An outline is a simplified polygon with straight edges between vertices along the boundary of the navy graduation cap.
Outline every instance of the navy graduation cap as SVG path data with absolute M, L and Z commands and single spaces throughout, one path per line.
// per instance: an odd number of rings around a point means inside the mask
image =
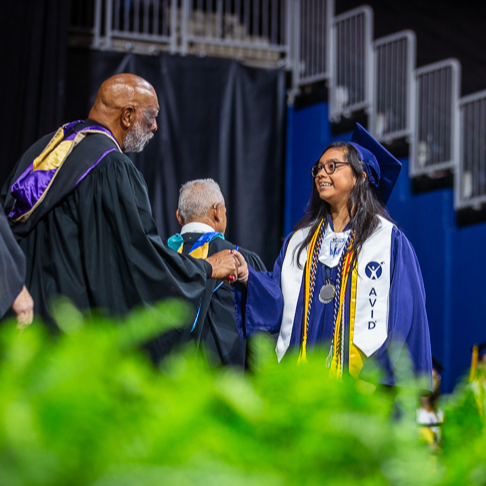
M 376 140 L 372 137 L 364 127 L 356 122 L 356 126 L 351 137 L 350 144 L 354 146 L 358 152 L 361 160 L 365 167 L 365 171 L 379 201 L 386 205 L 401 170 L 402 164 Z

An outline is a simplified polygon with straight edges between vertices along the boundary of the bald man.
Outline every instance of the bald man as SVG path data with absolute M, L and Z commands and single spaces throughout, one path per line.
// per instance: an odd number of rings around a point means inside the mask
M 124 314 L 136 305 L 153 303 L 167 296 L 181 296 L 198 308 L 209 278 L 234 280 L 236 276 L 235 260 L 229 250 L 199 261 L 179 254 L 169 249 L 160 239 L 153 219 L 146 186 L 142 176 L 125 153 L 142 151 L 157 130 L 158 100 L 153 87 L 142 78 L 127 73 L 111 77 L 102 84 L 88 118 L 63 125 L 55 134 L 49 134 L 38 141 L 22 156 L 5 185 L 0 197 L 13 231 L 27 259 L 26 285 L 34 300 L 37 313 L 52 325 L 51 303 L 58 294 L 67 297 L 81 310 L 100 309 L 112 315 Z

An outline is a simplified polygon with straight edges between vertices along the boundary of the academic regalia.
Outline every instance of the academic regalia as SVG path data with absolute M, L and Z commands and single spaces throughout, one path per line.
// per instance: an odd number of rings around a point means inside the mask
M 223 365 L 232 366 L 243 369 L 247 367 L 248 348 L 246 340 L 240 337 L 236 324 L 234 295 L 231 285 L 220 281 L 212 280 L 206 287 L 204 302 L 210 302 L 207 308 L 202 307 L 197 320 L 188 336 L 190 340 L 194 340 L 212 365 Z M 266 271 L 265 267 L 259 256 L 253 252 L 239 247 L 227 241 L 221 233 L 215 232 L 210 226 L 198 222 L 194 222 L 184 226 L 180 235 L 175 235 L 169 239 L 169 246 L 183 254 L 203 258 L 210 256 L 220 251 L 235 249 L 242 253 L 249 265 L 257 271 Z
M 421 397 L 421 403 L 417 410 L 416 419 L 419 429 L 420 435 L 428 444 L 439 445 L 441 441 L 441 427 L 444 421 L 444 412 L 440 407 L 438 402 L 441 392 L 439 378 L 434 384 L 434 388 L 431 394 L 425 397 Z M 432 366 L 437 375 L 444 370 L 444 366 L 436 359 L 432 356 Z
M 393 369 L 398 357 L 395 353 L 403 348 L 403 342 L 411 355 L 415 371 L 426 374 L 430 373 L 430 341 L 427 318 L 425 310 L 425 294 L 422 277 L 416 256 L 410 243 L 400 230 L 393 228 L 391 247 L 391 272 L 392 278 L 390 286 L 388 328 L 387 340 L 374 352 L 373 357 L 378 361 L 386 375 L 384 383 L 393 385 Z M 239 310 L 241 299 L 245 293 L 244 321 L 238 312 L 238 324 L 243 336 L 249 337 L 257 331 L 278 332 L 281 326 L 284 303 L 281 287 L 281 271 L 286 257 L 291 258 L 286 251 L 293 233 L 285 241 L 272 273 L 260 273 L 250 269 L 247 292 L 235 291 Z M 330 344 L 333 338 L 334 305 L 321 303 L 315 291 L 311 306 L 307 338 L 307 347 L 321 348 L 327 354 L 330 350 Z M 299 349 L 303 333 L 305 281 L 302 277 L 289 345 L 290 349 Z M 344 335 L 343 362 L 347 364 L 348 372 L 350 361 L 350 334 L 349 321 L 347 317 Z M 319 290 L 324 284 L 326 268 L 319 261 L 315 286 Z M 351 365 L 357 366 L 366 360 L 363 352 L 352 348 Z M 351 284 L 352 275 L 349 274 L 345 300 L 348 304 L 344 316 L 350 316 Z M 336 285 L 338 267 L 331 270 L 331 284 Z M 387 352 L 392 341 L 399 349 L 395 348 L 393 357 Z
M 352 265 L 352 247 L 353 229 L 348 227 L 341 233 L 334 233 L 331 219 L 327 227 L 322 221 L 309 245 L 300 256 L 300 271 L 297 263 L 298 249 L 311 227 L 301 229 L 288 236 L 271 273 L 259 273 L 250 268 L 247 291 L 239 283 L 235 287 L 238 329 L 247 338 L 257 331 L 279 332 L 276 352 L 279 360 L 286 358 L 289 349 L 300 350 L 299 361 L 305 360 L 307 347 L 321 348 L 327 355 L 331 375 L 340 376 L 348 372 L 357 379 L 370 357 L 383 369 L 382 384 L 395 385 L 394 369 L 400 356 L 409 351 L 415 373 L 428 377 L 431 390 L 431 353 L 429 332 L 425 306 L 425 294 L 421 272 L 414 250 L 404 234 L 386 219 L 379 217 L 379 223 L 373 234 L 365 241 L 358 256 L 356 266 Z M 365 166 L 369 182 L 375 186 L 378 199 L 386 203 L 402 165 L 359 125 L 352 139 Z M 324 288 L 335 289 L 333 299 L 328 301 Z M 365 164 L 370 159 L 374 160 L 371 167 Z
M 159 237 L 152 214 L 146 185 L 141 174 L 126 155 L 122 153 L 115 139 L 107 129 L 88 119 L 64 125 L 54 136 L 50 134 L 37 142 L 23 155 L 2 190 L 2 202 L 10 218 L 12 229 L 27 259 L 26 285 L 34 300 L 36 313 L 50 323 L 50 304 L 58 294 L 68 298 L 80 309 L 98 308 L 112 315 L 124 314 L 138 304 L 150 304 L 169 296 L 183 297 L 198 309 L 212 268 L 207 262 L 179 255 L 164 244 Z
M 2 208 L 0 206 L 0 318 L 4 316 L 22 290 L 24 284 L 26 263 L 24 254 L 17 243 L 12 233 L 7 219 Z

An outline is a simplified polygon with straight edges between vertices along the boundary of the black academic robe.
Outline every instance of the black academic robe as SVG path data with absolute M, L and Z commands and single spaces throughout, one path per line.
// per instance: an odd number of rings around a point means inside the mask
M 227 365 L 243 369 L 247 367 L 247 340 L 240 337 L 236 323 L 234 293 L 231 285 L 213 280 L 206 287 L 204 302 L 210 302 L 207 311 L 203 304 L 195 327 L 189 337 L 195 340 L 197 345 L 207 357 L 208 361 L 213 365 Z M 215 238 L 209 243 L 208 256 L 223 250 L 238 249 L 242 254 L 249 265 L 256 271 L 266 271 L 264 264 L 257 254 L 248 250 L 238 247 L 232 243 L 221 238 Z M 184 241 L 183 254 L 188 254 L 196 240 L 200 237 L 202 233 L 186 233 L 182 235 Z
M 21 291 L 24 285 L 26 263 L 24 254 L 17 243 L 11 230 L 6 215 L 0 206 L 0 318 L 3 317 Z
M 81 310 L 100 309 L 111 315 L 124 314 L 137 305 L 153 303 L 169 296 L 182 297 L 193 304 L 195 314 L 201 302 L 211 270 L 207 262 L 180 255 L 167 247 L 160 238 L 153 218 L 146 185 L 142 175 L 127 156 L 117 150 L 111 152 L 95 165 L 99 153 L 116 144 L 107 137 L 99 134 L 90 134 L 69 155 L 42 204 L 25 223 L 12 223 L 12 229 L 27 259 L 26 285 L 34 300 L 36 313 L 52 325 L 50 307 L 54 298 L 59 295 L 67 297 Z M 22 157 L 2 190 L 1 198 L 7 215 L 11 210 L 14 202 L 9 188 L 40 153 L 51 138 L 52 134 L 38 141 Z M 77 182 L 88 166 L 94 167 L 81 182 Z M 88 120 L 84 125 L 96 125 Z

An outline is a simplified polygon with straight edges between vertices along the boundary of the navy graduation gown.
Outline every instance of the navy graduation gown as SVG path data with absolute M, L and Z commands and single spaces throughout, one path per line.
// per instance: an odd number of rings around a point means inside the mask
M 394 368 L 403 353 L 409 352 L 415 374 L 427 376 L 431 385 L 431 356 L 430 339 L 425 304 L 425 291 L 418 261 L 410 242 L 400 230 L 393 228 L 391 246 L 391 279 L 389 301 L 388 333 L 386 341 L 372 356 L 384 371 L 383 384 L 395 385 Z M 238 328 L 243 336 L 249 337 L 257 331 L 278 332 L 280 328 L 284 303 L 280 285 L 282 267 L 289 242 L 292 235 L 288 235 L 272 272 L 256 272 L 250 268 L 247 291 L 240 285 L 235 286 L 235 290 Z M 319 302 L 317 290 L 313 298 L 307 334 L 308 347 L 317 347 L 328 353 L 333 333 L 334 306 L 330 304 L 326 305 Z M 304 318 L 304 274 L 303 276 L 292 331 L 289 349 L 298 349 L 301 343 L 302 329 Z M 344 369 L 348 368 L 349 322 L 345 322 L 345 330 Z M 322 286 L 325 278 L 324 266 L 319 261 L 316 279 L 316 290 Z M 336 283 L 337 266 L 331 273 L 331 282 Z M 352 286 L 348 284 L 347 294 Z M 389 351 L 393 342 L 393 352 Z M 345 301 L 350 302 L 349 294 Z

